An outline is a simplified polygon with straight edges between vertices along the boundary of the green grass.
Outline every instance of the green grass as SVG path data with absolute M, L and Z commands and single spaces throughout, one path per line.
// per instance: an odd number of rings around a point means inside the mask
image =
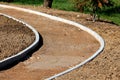
M 43 0 L 14 0 L 13 4 L 14 2 L 16 4 L 29 5 L 37 5 L 35 6 L 42 5 L 43 4 Z
M 53 0 L 53 4 L 52 7 L 56 9 L 64 10 L 69 11 L 76 11 L 75 7 L 74 9 L 74 4 L 69 1 L 71 0 Z
M 120 0 L 112 0 L 113 2 L 112 3 L 116 4 L 110 7 L 101 8 L 103 9 L 99 12 L 101 13 L 97 13 L 99 14 L 101 19 L 104 20 L 102 19 L 106 20 L 111 21 L 116 24 L 119 25 L 120 25 Z M 85 13 L 89 14 L 90 12 L 86 7 L 85 12 Z
M 105 11 L 102 12 L 104 13 L 101 13 L 101 18 L 104 19 L 109 20 L 118 25 L 120 25 L 120 8 L 119 6 L 119 10 L 113 9 L 103 12 Z M 114 11 L 115 10 L 117 11 Z
M 70 11 L 75 11 L 77 9 L 74 8 L 74 4 L 69 1 L 71 0 L 53 0 L 52 8 L 63 10 Z M 18 4 L 29 5 L 34 5 L 38 6 L 39 5 L 43 5 L 43 0 L 14 0 L 14 3 Z
M 115 5 L 112 7 L 107 8 L 104 10 L 102 10 L 101 14 L 101 18 L 105 19 L 110 20 L 115 23 L 115 24 L 120 25 L 120 0 L 113 0 L 113 2 L 117 5 Z
M 113 1 L 116 5 L 114 7 L 110 8 L 106 8 L 103 10 L 102 11 L 100 14 L 101 18 L 104 19 L 109 20 L 114 22 L 115 24 L 120 25 L 120 0 L 113 0 Z M 70 1 L 72 0 L 53 0 L 52 8 L 57 9 L 69 11 L 76 11 L 78 10 L 74 8 L 74 4 Z M 43 5 L 43 1 L 45 0 L 14 0 L 14 3 L 18 4 L 29 5 L 37 5 L 35 6 Z M 90 13 L 88 10 L 87 13 Z
M 111 21 L 116 24 L 119 25 L 120 25 L 120 14 L 115 14 L 110 16 L 106 15 L 101 15 L 101 18 L 106 20 Z

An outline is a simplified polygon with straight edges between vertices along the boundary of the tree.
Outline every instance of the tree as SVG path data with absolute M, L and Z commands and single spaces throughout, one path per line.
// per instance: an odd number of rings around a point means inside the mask
M 100 13 L 100 12 L 102 8 L 108 6 L 106 7 L 112 6 L 111 1 L 113 0 L 71 0 L 74 2 L 75 6 L 79 11 L 83 12 L 84 10 L 88 10 L 92 12 L 92 14 L 91 12 L 93 22 L 96 22 L 94 21 L 98 18 L 99 20 L 100 16 L 100 15 L 97 14 Z
M 53 0 L 44 0 L 44 5 L 43 6 L 47 8 L 51 8 L 52 6 L 52 4 Z
M 97 14 L 101 11 L 102 7 L 109 6 L 110 6 L 110 0 L 91 0 L 92 13 L 92 18 L 93 22 L 95 22 L 97 17 L 99 21 L 100 15 Z
M 90 0 L 71 0 L 74 4 L 75 8 L 76 8 L 81 12 L 85 11 L 84 10 L 84 8 L 87 4 L 87 2 L 88 4 Z

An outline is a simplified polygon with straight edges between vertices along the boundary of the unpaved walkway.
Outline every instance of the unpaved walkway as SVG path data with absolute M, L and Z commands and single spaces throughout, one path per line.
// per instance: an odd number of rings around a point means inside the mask
M 65 18 L 71 20 L 73 20 L 86 26 L 89 27 L 98 33 L 104 38 L 106 43 L 104 51 L 97 57 L 94 60 L 80 68 L 58 78 L 55 80 L 119 80 L 120 78 L 120 26 L 117 26 L 113 24 L 102 22 L 96 22 L 94 23 L 90 21 L 86 21 L 86 17 L 87 19 L 89 16 L 89 15 L 73 12 L 69 12 L 65 11 L 50 9 L 45 9 L 41 7 L 37 6 L 39 7 L 27 6 L 16 5 L 14 6 L 18 6 L 35 10 L 40 11 L 47 13 Z
M 41 35 L 43 39 L 43 46 L 37 51 L 27 60 L 23 62 L 21 62 L 15 66 L 7 70 L 1 71 L 0 74 L 0 79 L 5 80 L 38 80 L 42 79 L 41 80 L 51 76 L 57 73 L 67 69 L 79 63 L 84 60 L 90 56 L 98 49 L 99 45 L 99 43 L 90 35 L 88 33 L 81 30 L 73 26 L 59 22 L 55 21 L 49 19 L 44 17 L 18 11 L 11 9 L 5 9 L 1 8 L 0 11 L 2 13 L 4 13 L 19 19 L 24 21 L 28 23 L 33 26 L 34 26 L 34 28 L 38 30 Z

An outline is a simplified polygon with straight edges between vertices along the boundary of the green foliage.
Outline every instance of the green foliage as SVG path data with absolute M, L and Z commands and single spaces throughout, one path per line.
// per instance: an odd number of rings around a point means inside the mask
M 107 20 L 111 21 L 116 24 L 119 25 L 120 25 L 120 14 L 118 13 L 119 14 L 115 14 L 107 15 L 101 14 L 101 18 Z
M 70 0 L 53 0 L 53 6 L 51 7 L 58 9 L 70 11 L 76 11 L 75 7 L 74 9 L 74 4 L 69 1 Z
M 92 3 L 90 1 L 92 0 L 85 0 L 86 1 L 84 3 L 81 2 L 84 1 L 84 0 L 53 0 L 53 6 L 52 7 L 56 9 L 60 9 L 70 11 L 77 11 L 81 9 L 82 9 L 84 13 L 91 13 L 93 9 L 90 7 L 92 7 Z M 105 19 L 113 21 L 115 23 L 120 25 L 120 0 L 110 0 L 110 4 L 113 4 L 113 6 L 105 6 L 99 9 L 102 9 L 99 11 L 98 9 L 97 14 L 100 14 L 102 19 Z M 43 5 L 43 1 L 45 0 L 14 0 L 14 3 L 21 4 L 34 5 L 38 5 L 36 6 L 40 5 Z M 81 3 L 78 7 L 79 7 L 78 9 L 77 6 L 74 6 L 77 4 L 78 6 L 78 4 L 77 1 Z M 6 0 L 0 0 L 1 1 L 8 1 Z
M 120 0 L 111 0 L 113 4 L 114 3 L 115 4 L 111 7 L 107 7 L 103 9 L 102 8 L 101 14 L 101 18 L 104 19 L 110 20 L 114 22 L 116 24 L 120 25 Z
M 71 0 L 53 0 L 52 8 L 60 9 L 63 10 L 72 11 L 76 11 L 75 7 L 74 9 L 74 4 L 69 1 Z M 12 2 L 18 4 L 31 5 L 38 5 L 36 6 L 40 5 L 43 5 L 44 0 L 15 0 Z M 6 2 L 8 0 L 1 0 Z
M 43 0 L 12 0 L 13 3 L 22 4 L 27 5 L 25 4 L 30 5 L 39 5 L 43 4 Z M 10 0 L 3 0 L 1 1 L 7 2 Z
M 83 12 L 85 8 L 85 7 L 90 5 L 90 0 L 71 0 L 71 1 L 74 5 L 74 6 L 78 11 Z
M 113 0 L 71 0 L 74 4 L 75 8 L 76 8 L 80 11 L 94 11 L 92 10 L 98 11 L 102 9 L 103 8 L 113 6 L 114 3 Z
M 111 16 L 113 13 L 115 17 L 115 13 L 120 13 L 120 0 L 72 0 L 70 1 L 74 2 L 74 7 L 78 9 L 79 11 L 87 13 L 91 13 L 93 17 L 93 21 L 95 21 L 97 19 L 96 16 L 97 14 L 99 20 L 100 16 L 106 16 L 104 15 L 109 16 Z M 110 18 L 108 19 L 112 19 L 112 20 L 114 19 Z M 118 14 L 117 15 L 118 17 Z

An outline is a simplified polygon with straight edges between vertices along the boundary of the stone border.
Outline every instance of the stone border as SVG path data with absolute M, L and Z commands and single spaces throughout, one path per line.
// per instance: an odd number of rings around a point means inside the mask
M 87 28 L 87 27 L 73 21 L 72 21 L 58 17 L 47 14 L 41 12 L 35 11 L 28 9 L 21 8 L 17 7 L 4 5 L 0 4 L 0 7 L 6 8 L 13 9 L 26 12 L 29 13 L 38 15 L 49 18 L 49 19 L 58 21 L 72 25 L 77 27 L 87 32 L 93 36 L 93 37 L 99 41 L 100 45 L 99 49 L 91 56 L 87 59 L 79 64 L 71 68 L 60 73 L 50 77 L 44 80 L 51 80 L 63 75 L 69 72 L 82 66 L 93 59 L 103 51 L 105 44 L 105 43 L 102 37 L 100 36 L 94 31 L 89 28 Z
M 29 29 L 31 29 L 35 35 L 35 40 L 30 46 L 23 50 L 18 53 L 17 54 L 10 57 L 6 58 L 2 60 L 0 60 L 0 69 L 1 69 L 8 65 L 8 64 L 13 63 L 13 62 L 18 60 L 22 58 L 26 55 L 27 55 L 27 53 L 34 49 L 36 46 L 37 48 L 37 46 L 39 42 L 40 36 L 39 38 L 39 33 L 31 26 L 24 22 L 14 18 L 5 14 L 1 13 L 0 14 L 1 15 L 2 15 L 6 17 L 10 18 L 18 22 L 24 24 L 22 25 L 26 25 Z

